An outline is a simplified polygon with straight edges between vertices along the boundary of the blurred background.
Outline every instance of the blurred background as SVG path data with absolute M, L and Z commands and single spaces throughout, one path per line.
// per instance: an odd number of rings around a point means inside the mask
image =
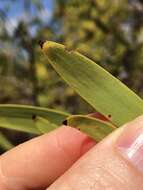
M 68 0 L 0 0 L 0 104 L 7 104 L 11 103 L 18 104 L 24 104 L 40 106 L 62 110 L 72 113 L 80 113 L 84 114 L 95 111 L 70 88 L 62 80 L 47 63 L 42 53 L 38 44 L 38 40 L 50 40 L 62 43 L 69 47 L 77 50 L 96 62 L 122 81 L 139 95 L 143 98 L 143 0 Z M 14 132 L 7 132 L 7 130 L 1 130 L 14 145 L 18 144 L 30 138 L 29 134 Z

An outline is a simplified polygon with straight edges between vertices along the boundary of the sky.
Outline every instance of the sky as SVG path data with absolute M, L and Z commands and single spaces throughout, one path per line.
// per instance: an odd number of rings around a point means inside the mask
M 25 15 L 23 8 L 22 0 L 17 0 L 17 1 L 11 4 L 10 11 L 7 12 L 7 16 L 8 18 L 5 24 L 6 24 L 6 27 L 10 34 L 11 33 L 12 35 L 13 30 L 14 30 L 18 23 L 21 19 L 26 20 L 30 19 Z M 38 16 L 40 17 L 43 22 L 48 22 L 48 20 L 50 20 L 52 14 L 53 4 L 53 0 L 42 0 L 43 6 L 44 4 L 44 9 L 40 12 Z M 2 9 L 7 5 L 5 4 L 9 1 L 7 0 L 0 0 L 0 9 Z M 35 15 L 36 11 L 36 10 L 33 5 L 31 11 L 33 16 Z M 34 29 L 33 31 L 31 30 L 32 33 L 34 33 Z
M 18 0 L 20 1 L 15 1 L 17 2 L 12 3 L 10 11 L 8 12 L 8 16 L 13 17 L 19 16 L 22 12 L 23 10 L 22 11 L 23 7 L 22 0 Z M 53 1 L 51 0 L 42 0 L 42 2 L 44 5 L 45 9 L 50 10 L 48 11 L 52 10 L 53 5 Z M 0 0 L 0 8 L 4 8 L 6 5 L 8 1 L 9 0 Z

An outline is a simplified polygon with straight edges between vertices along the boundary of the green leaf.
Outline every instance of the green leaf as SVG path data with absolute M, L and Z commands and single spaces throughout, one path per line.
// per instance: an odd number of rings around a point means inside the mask
M 8 150 L 14 147 L 10 141 L 0 132 L 0 147 L 4 149 L 4 150 Z
M 39 117 L 45 118 L 49 123 L 49 125 L 45 125 L 45 129 L 47 127 L 46 131 L 48 131 L 52 130 L 52 127 L 51 126 L 55 126 L 52 124 L 59 126 L 63 123 L 61 122 L 66 119 L 69 115 L 70 114 L 58 111 L 57 111 L 50 109 L 37 107 L 31 106 L 13 105 L 2 105 L 1 103 L 0 108 L 0 127 L 16 130 L 24 132 L 27 132 L 35 134 L 41 134 L 40 125 L 41 125 L 40 122 L 36 123 L 36 118 Z
M 46 119 L 41 117 L 36 117 L 35 122 L 36 126 L 42 134 L 48 133 L 49 132 L 59 127 L 58 125 L 51 123 Z
M 43 50 L 47 58 L 47 62 L 51 64 L 53 67 L 63 78 L 72 88 L 92 106 L 98 111 L 106 116 L 111 114 L 111 119 L 114 124 L 119 127 L 121 125 L 137 117 L 138 116 L 143 114 L 143 100 L 139 97 L 122 83 L 117 79 L 110 74 L 105 70 L 94 62 L 79 53 L 72 51 L 67 50 L 65 46 L 58 44 L 54 42 L 48 42 L 48 41 L 43 44 Z
M 98 142 L 103 139 L 103 138 L 109 134 L 114 130 L 116 129 L 116 127 L 108 122 L 100 120 L 100 119 L 93 118 L 88 116 L 78 115 L 74 115 L 76 116 L 71 116 L 67 118 L 67 125 L 71 126 L 72 127 L 76 128 L 85 133 L 94 139 Z

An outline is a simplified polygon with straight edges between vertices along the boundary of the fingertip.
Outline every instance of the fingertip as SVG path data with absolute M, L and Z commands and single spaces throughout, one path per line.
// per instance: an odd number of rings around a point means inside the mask
M 71 127 L 67 126 L 63 126 L 49 133 L 33 139 L 23 144 L 22 144 L 1 156 L 0 161 L 2 165 L 3 171 L 5 177 L 5 181 L 8 181 L 8 187 L 15 186 L 16 188 L 16 183 L 19 189 L 21 189 L 25 186 L 29 188 L 29 189 L 36 188 L 46 187 L 50 184 L 67 170 L 80 156 L 90 149 L 93 144 L 93 140 L 88 137 L 84 134 L 77 130 Z M 2 180 L 3 180 L 0 176 L 0 184 Z

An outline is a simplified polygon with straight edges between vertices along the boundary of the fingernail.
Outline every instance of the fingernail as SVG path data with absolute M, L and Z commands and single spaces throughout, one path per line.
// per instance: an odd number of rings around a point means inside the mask
M 117 146 L 119 151 L 124 157 L 125 158 L 131 163 L 139 170 L 143 172 L 143 116 L 140 117 L 136 119 L 132 122 L 128 124 L 127 125 L 123 130 L 121 135 L 117 141 Z

